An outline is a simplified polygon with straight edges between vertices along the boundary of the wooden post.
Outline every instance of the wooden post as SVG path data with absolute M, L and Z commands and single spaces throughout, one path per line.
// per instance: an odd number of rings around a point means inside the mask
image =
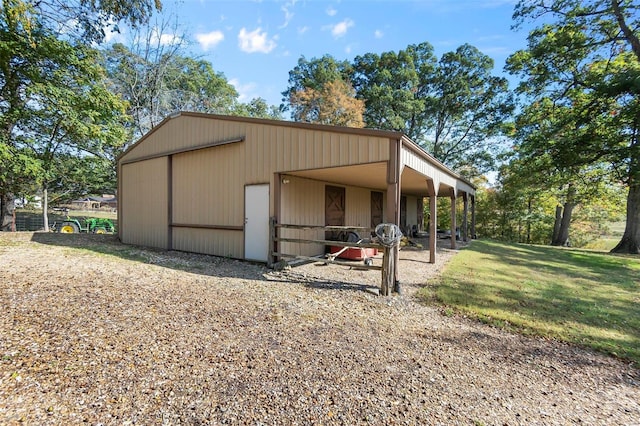
M 463 214 L 462 235 L 463 241 L 466 242 L 468 241 L 468 194 L 465 192 L 462 193 L 463 199 Z
M 397 271 L 397 256 L 398 244 L 394 247 L 384 247 L 383 253 L 382 276 L 380 295 L 385 296 L 389 296 L 392 290 L 399 293 L 399 284 L 397 284 L 397 279 L 396 275 Z M 393 224 L 384 224 L 383 233 L 385 235 L 390 235 Z
M 427 183 L 429 199 L 430 214 L 429 223 L 429 263 L 435 264 L 436 260 L 437 232 L 437 192 L 439 188 L 433 180 L 428 180 Z
M 383 253 L 382 272 L 381 271 L 382 276 L 380 294 L 382 296 L 390 296 L 390 289 L 392 288 L 394 280 L 393 262 L 392 261 L 394 258 L 389 247 L 384 247 Z
M 456 249 L 456 226 L 457 228 L 456 221 L 456 215 L 457 211 L 456 208 L 456 189 L 451 187 L 451 196 L 450 194 L 451 202 L 451 249 Z
M 269 268 L 274 266 L 275 262 L 274 252 L 278 252 L 276 245 L 277 244 L 276 240 L 277 236 L 276 229 L 276 223 L 277 221 L 275 217 L 270 217 L 269 243 L 268 264 Z
M 476 228 L 475 230 L 476 225 L 476 221 L 475 200 L 475 194 L 471 195 L 471 236 L 472 240 L 477 238 L 476 233 Z

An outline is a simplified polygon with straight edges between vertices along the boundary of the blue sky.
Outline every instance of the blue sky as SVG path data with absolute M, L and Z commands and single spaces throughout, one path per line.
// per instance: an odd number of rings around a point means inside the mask
M 336 0 L 163 0 L 165 15 L 177 20 L 180 26 L 178 34 L 183 34 L 189 42 L 190 53 L 210 61 L 216 71 L 222 72 L 238 91 L 244 103 L 255 97 L 263 97 L 269 104 L 279 105 L 288 80 L 288 74 L 302 55 L 309 59 L 329 54 L 340 60 L 351 60 L 358 55 L 404 49 L 408 45 L 427 41 L 433 45 L 437 56 L 455 49 L 463 43 L 470 43 L 494 59 L 497 74 L 501 74 L 506 58 L 515 51 L 525 46 L 527 30 L 511 31 L 514 0 Z M 170 42 L 172 35 L 165 32 L 162 39 Z

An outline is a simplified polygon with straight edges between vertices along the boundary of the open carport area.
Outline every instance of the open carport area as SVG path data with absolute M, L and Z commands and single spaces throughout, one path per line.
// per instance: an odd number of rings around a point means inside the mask
M 640 417 L 638 371 L 621 361 L 569 345 L 512 334 L 462 318 L 445 316 L 436 308 L 415 300 L 411 289 L 427 282 L 422 272 L 437 270 L 454 251 L 442 249 L 435 267 L 423 257 L 411 260 L 411 250 L 401 250 L 401 259 L 416 276 L 401 275 L 405 294 L 385 299 L 364 291 L 368 275 L 377 272 L 311 264 L 278 273 L 256 264 L 210 256 L 150 250 L 118 243 L 114 236 L 15 233 L 0 235 L 0 336 L 0 424 L 155 424 L 160 423 L 227 424 L 569 424 L 633 424 Z

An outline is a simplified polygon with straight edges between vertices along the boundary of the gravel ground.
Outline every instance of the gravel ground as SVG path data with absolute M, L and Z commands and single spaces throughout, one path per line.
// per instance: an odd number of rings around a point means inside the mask
M 428 252 L 415 249 L 401 250 L 403 295 L 386 298 L 373 295 L 367 289 L 379 286 L 379 272 L 310 264 L 275 273 L 259 265 L 213 257 L 147 250 L 119 244 L 113 236 L 15 233 L 0 235 L 0 424 L 256 424 L 409 424 L 513 425 L 596 424 L 625 425 L 640 424 L 640 372 L 630 364 L 578 347 L 513 334 L 459 317 L 448 317 L 415 299 L 416 290 L 430 280 L 456 251 L 441 248 L 436 266 L 428 264 Z

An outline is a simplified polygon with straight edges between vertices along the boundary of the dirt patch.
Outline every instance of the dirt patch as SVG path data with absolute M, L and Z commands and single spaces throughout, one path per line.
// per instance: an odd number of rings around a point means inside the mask
M 416 302 L 414 291 L 432 278 L 455 251 L 441 249 L 438 264 L 429 265 L 427 251 L 406 249 L 401 252 L 403 295 L 382 299 L 365 290 L 379 286 L 379 272 L 310 264 L 275 273 L 259 265 L 214 257 L 148 250 L 119 244 L 114 236 L 0 233 L 0 401 L 0 424 L 180 424 L 569 424 L 634 424 L 640 416 L 640 372 L 623 362 L 576 347 L 509 333 L 461 318 L 443 316 L 438 309 Z

